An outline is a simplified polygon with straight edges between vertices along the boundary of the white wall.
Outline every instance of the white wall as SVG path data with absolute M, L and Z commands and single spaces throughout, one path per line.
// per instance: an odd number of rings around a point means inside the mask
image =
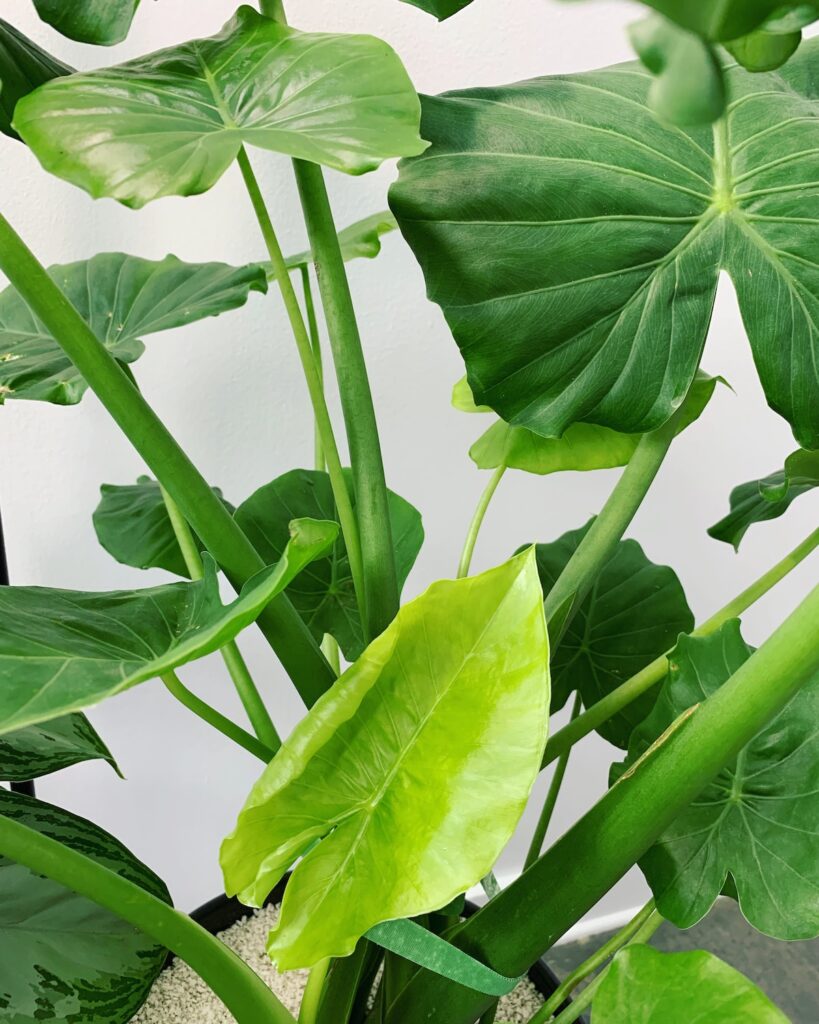
M 90 817 L 120 837 L 167 879 L 179 905 L 187 909 L 219 892 L 217 850 L 258 770 L 254 762 L 181 710 L 157 684 L 146 684 L 93 711 L 91 717 L 120 761 L 127 784 L 101 765 L 83 765 L 41 782 L 40 795 Z M 390 236 L 377 263 L 358 262 L 350 267 L 382 430 L 389 483 L 423 511 L 428 538 L 408 587 L 408 596 L 454 571 L 465 528 L 484 480 L 465 455 L 483 424 L 449 409 L 450 386 L 462 373 L 460 359 L 439 310 L 426 301 L 421 273 L 400 237 Z M 786 518 L 751 531 L 739 556 L 704 532 L 725 510 L 731 485 L 776 469 L 794 446 L 788 427 L 765 407 L 730 287 L 725 284 L 718 303 L 704 366 L 729 378 L 737 394 L 721 388 L 701 421 L 677 442 L 631 531 L 652 558 L 677 568 L 698 618 L 707 616 L 797 542 L 816 523 L 819 495 L 803 497 Z M 236 502 L 282 471 L 311 462 L 310 415 L 294 349 L 276 294 L 219 319 L 151 338 L 136 371 L 150 399 L 207 477 Z M 14 582 L 92 589 L 148 585 L 166 578 L 117 566 L 96 544 L 90 519 L 101 482 L 131 482 L 144 467 L 91 395 L 79 407 L 64 409 L 37 403 L 10 402 L 0 409 L 0 497 Z M 630 56 L 623 29 L 638 9 L 625 2 L 566 4 L 536 0 L 482 0 L 444 26 L 396 0 L 292 0 L 290 18 L 301 28 L 374 32 L 395 45 L 421 92 L 501 82 L 607 64 Z M 232 171 L 207 195 L 189 200 L 166 199 L 135 213 L 106 200 L 98 201 L 43 173 L 24 146 L 2 139 L 2 209 L 46 263 L 74 260 L 113 248 L 156 259 L 169 252 L 190 260 L 217 259 L 240 262 L 263 256 L 262 246 L 238 174 Z M 601 506 L 618 473 L 606 472 L 537 478 L 509 473 L 490 512 L 476 555 L 477 569 L 499 562 L 524 540 L 549 540 L 581 524 Z M 28 0 L 6 0 L 2 15 L 67 60 L 88 68 L 217 30 L 233 11 L 233 0 L 145 0 L 130 40 L 109 53 L 69 44 L 38 21 Z M 593 736 L 576 751 L 556 814 L 553 833 L 564 830 L 603 790 L 613 750 Z M 258 152 L 252 154 L 287 250 L 304 246 L 287 160 Z M 395 168 L 389 166 L 362 179 L 328 176 L 340 226 L 382 207 Z M 256 631 L 241 642 L 286 731 L 301 707 Z M 803 566 L 747 617 L 747 637 L 759 642 L 816 579 L 816 563 Z M 209 661 L 183 673 L 208 699 L 239 715 L 219 661 Z M 635 871 L 601 903 L 598 914 L 639 903 L 645 887 Z M 499 871 L 510 872 L 521 860 L 525 836 L 505 853 Z

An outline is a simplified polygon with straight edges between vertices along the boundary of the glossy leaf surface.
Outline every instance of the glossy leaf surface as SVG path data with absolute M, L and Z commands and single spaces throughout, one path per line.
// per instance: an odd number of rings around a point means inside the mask
M 88 593 L 32 587 L 0 587 L 0 733 L 6 733 L 86 707 L 220 648 L 256 619 L 260 612 L 307 564 L 333 544 L 338 525 L 304 520 L 293 523 L 293 536 L 277 566 L 262 571 L 247 584 L 233 604 L 222 606 L 214 562 L 208 557 L 204 579 L 194 583 L 180 583 L 136 591 Z
M 640 862 L 662 915 L 681 928 L 689 927 L 702 918 L 723 889 L 735 893 L 744 916 L 758 930 L 780 939 L 804 939 L 819 935 L 819 860 L 816 856 L 816 837 L 819 820 L 819 736 L 815 727 L 819 714 L 819 676 L 814 676 L 781 712 L 672 824 Z M 649 717 L 633 733 L 624 767 L 630 765 L 687 709 L 709 697 L 745 662 L 752 652 L 741 636 L 737 619 L 707 638 L 682 637 L 669 659 L 672 668 Z
M 159 485 L 156 481 L 142 475 L 134 485 L 102 485 L 100 502 L 93 515 L 93 522 L 97 537 L 102 547 L 120 563 L 141 569 L 160 568 L 184 578 L 190 577 L 175 535 Z M 232 513 L 233 507 L 225 501 L 220 490 L 212 489 Z M 200 553 L 205 550 L 204 545 L 196 538 Z
M 145 351 L 141 336 L 182 326 L 244 305 L 250 292 L 268 289 L 263 266 L 252 264 L 238 268 L 220 263 L 187 264 L 170 255 L 158 262 L 118 253 L 104 253 L 85 261 L 51 267 L 48 273 L 106 346 L 123 363 L 133 363 Z M 44 400 L 63 405 L 76 404 L 88 386 L 58 344 L 15 289 L 10 286 L 0 293 L 0 402 L 5 398 Z
M 391 212 L 386 211 L 373 214 L 350 225 L 339 232 L 338 237 L 343 260 L 347 262 L 359 258 L 373 259 L 379 255 L 382 245 L 381 240 L 382 236 L 396 229 L 397 223 Z M 306 266 L 314 262 L 312 251 L 305 251 L 286 258 L 286 265 L 292 269 Z
M 592 1006 L 594 1024 L 704 1024 L 715 1021 L 755 1024 L 789 1024 L 788 1018 L 745 976 L 710 953 L 703 951 L 665 953 L 640 944 L 621 950 L 613 960 L 595 995 Z
M 476 402 L 493 407 L 506 422 L 557 438 L 574 422 L 593 423 L 628 433 L 643 432 L 665 422 L 683 399 L 699 365 L 721 267 L 731 274 L 768 403 L 789 421 L 803 447 L 819 448 L 819 374 L 816 357 L 819 279 L 812 257 L 819 206 L 815 152 L 819 146 L 815 74 L 819 40 L 811 38 L 779 72 L 756 76 L 736 67 L 725 69 L 732 102 L 726 127 L 682 129 L 661 124 L 646 105 L 652 77 L 635 63 L 576 75 L 542 78 L 510 86 L 468 90 L 425 99 L 422 132 L 433 144 L 426 154 L 405 163 L 390 200 L 402 231 L 422 265 L 430 297 L 441 306 L 464 357 Z
M 784 514 L 798 496 L 819 487 L 819 451 L 798 450 L 786 458 L 784 469 L 757 480 L 741 484 L 733 489 L 730 496 L 730 513 L 708 530 L 710 536 L 732 544 L 737 549 L 747 530 L 754 524 L 778 518 Z
M 232 163 L 244 143 L 356 174 L 372 170 L 387 158 L 420 153 L 425 147 L 418 133 L 419 101 L 400 60 L 387 44 L 371 36 L 302 33 L 263 17 L 244 5 L 217 36 L 185 43 L 111 68 L 76 75 L 46 85 L 19 104 L 13 124 L 46 169 L 97 196 L 110 196 L 136 208 L 162 196 L 199 194 L 213 186 Z
M 89 760 L 106 760 L 114 769 L 118 770 L 112 755 L 85 715 L 75 713 L 53 719 L 47 722 L 23 728 L 0 737 L 0 781 L 20 782 L 35 779 Z
M 53 57 L 10 24 L 0 19 L 0 131 L 13 138 L 20 138 L 10 125 L 17 101 L 45 82 L 59 76 L 71 73 L 74 69 Z
M 141 0 L 33 0 L 40 17 L 63 35 L 81 42 L 102 45 L 112 45 L 125 39 Z
M 221 859 L 228 892 L 258 906 L 294 860 L 304 854 L 287 886 L 279 926 L 270 936 L 269 952 L 282 969 L 310 965 L 327 956 L 345 956 L 371 927 L 385 920 L 413 916 L 443 907 L 487 873 L 515 827 L 537 774 L 546 736 L 548 708 L 548 641 L 533 550 L 472 579 L 439 582 L 400 610 L 397 617 L 301 721 L 252 790 L 233 834 L 223 843 Z
M 562 708 L 572 692 L 578 689 L 587 708 L 609 693 L 675 644 L 679 635 L 694 628 L 694 619 L 678 577 L 671 568 L 651 562 L 635 540 L 620 541 L 610 560 L 601 568 L 594 586 L 573 616 L 559 645 L 552 655 L 552 711 Z M 536 545 L 538 570 L 544 594 L 548 593 L 589 528 L 591 522 L 582 529 L 568 532 L 553 543 Z M 615 745 L 626 749 L 632 731 L 653 708 L 657 691 L 648 691 L 598 727 L 598 732 Z
M 337 513 L 329 477 L 324 472 L 294 469 L 259 489 L 238 507 L 235 518 L 263 559 L 270 564 L 278 559 L 288 540 L 288 524 L 294 518 L 301 517 L 337 521 Z M 334 544 L 324 557 L 317 559 L 288 586 L 287 595 L 318 641 L 328 632 L 338 641 L 346 658 L 352 662 L 364 649 L 364 638 L 344 539 L 340 532 Z M 403 587 L 423 543 L 424 533 L 420 514 L 411 504 L 392 492 L 387 492 L 398 586 Z M 345 475 L 352 494 L 352 476 L 346 469 Z
M 145 999 L 166 958 L 166 951 L 126 922 L 83 897 L 0 856 L 0 1014 L 6 1024 L 40 1024 L 44 1021 L 82 1022 L 86 1024 L 126 1024 Z M 90 822 L 51 805 L 0 789 L 0 813 L 71 847 L 170 903 L 169 893 L 160 879 L 114 838 Z

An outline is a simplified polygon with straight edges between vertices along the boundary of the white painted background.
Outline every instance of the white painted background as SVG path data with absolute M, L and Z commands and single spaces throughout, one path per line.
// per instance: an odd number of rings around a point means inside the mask
M 118 836 L 168 881 L 178 905 L 188 909 L 219 892 L 218 848 L 257 773 L 256 762 L 180 709 L 158 684 L 146 684 L 97 709 L 90 715 L 129 778 L 125 784 L 102 765 L 82 765 L 40 783 L 41 796 L 92 818 Z M 463 369 L 439 310 L 425 300 L 421 274 L 400 237 L 393 235 L 376 263 L 361 261 L 349 266 L 381 424 L 389 484 L 423 511 L 428 538 L 407 588 L 407 597 L 454 571 L 466 526 L 484 480 L 465 455 L 483 423 L 449 409 L 450 388 Z M 730 486 L 779 467 L 795 445 L 786 424 L 765 407 L 729 283 L 720 293 L 704 366 L 730 379 L 737 394 L 721 388 L 701 421 L 678 440 L 631 531 L 652 558 L 677 568 L 698 618 L 702 620 L 795 544 L 816 522 L 819 493 L 800 499 L 787 518 L 752 530 L 738 556 L 704 532 L 726 509 Z M 276 293 L 232 314 L 148 339 L 148 351 L 135 370 L 149 398 L 206 476 L 236 502 L 279 473 L 311 461 L 310 416 L 297 358 Z M 90 520 L 101 482 L 131 483 L 144 467 L 90 394 L 79 407 L 64 409 L 37 403 L 10 402 L 0 409 L 0 495 L 14 583 L 94 589 L 149 585 L 167 578 L 117 566 L 96 544 Z M 395 0 L 290 0 L 290 19 L 304 30 L 370 31 L 388 40 L 403 58 L 419 90 L 431 92 L 588 68 L 630 58 L 623 29 L 639 9 L 627 2 L 563 4 L 550 0 L 482 0 L 444 25 Z M 2 137 L 2 208 L 45 263 L 70 261 L 113 249 L 157 259 L 170 252 L 184 259 L 244 262 L 264 255 L 238 173 L 232 169 L 210 193 L 193 199 L 164 199 L 137 213 L 87 195 L 43 173 L 25 147 Z M 553 539 L 597 512 L 616 479 L 617 471 L 538 478 L 510 472 L 495 500 L 476 552 L 476 569 L 498 563 L 523 541 Z M 235 8 L 232 0 L 144 0 L 129 41 L 107 52 L 70 44 L 38 21 L 28 0 L 6 0 L 1 13 L 47 48 L 82 68 L 109 63 L 219 29 Z M 555 836 L 602 793 L 613 750 L 594 736 L 577 749 L 553 824 Z M 253 157 L 286 250 L 304 247 L 288 160 L 255 151 Z M 388 166 L 363 178 L 328 175 L 339 226 L 382 208 L 395 168 Z M 241 643 L 284 731 L 294 724 L 301 707 L 262 639 L 253 630 Z M 815 563 L 804 565 L 747 617 L 747 638 L 757 642 L 789 612 L 817 575 Z M 187 682 L 231 714 L 241 714 L 217 658 L 182 672 Z M 644 898 L 643 879 L 634 871 L 594 911 L 599 914 L 630 907 Z M 523 835 L 505 853 L 499 871 L 508 875 L 520 863 L 536 812 L 532 806 Z

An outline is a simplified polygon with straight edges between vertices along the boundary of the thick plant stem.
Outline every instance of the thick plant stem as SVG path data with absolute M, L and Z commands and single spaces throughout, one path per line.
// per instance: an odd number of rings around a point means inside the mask
M 236 724 L 198 697 L 182 684 L 175 672 L 169 671 L 160 677 L 168 690 L 178 701 L 204 721 L 252 754 L 267 764 L 272 760 L 275 751 Z
M 274 752 L 281 746 L 281 740 L 236 642 L 231 640 L 220 652 L 250 722 L 259 741 L 267 748 Z M 176 504 L 161 484 L 160 489 L 175 536 L 191 580 L 200 580 L 203 575 L 203 565 L 197 544 L 189 527 Z
M 262 14 L 271 19 L 285 24 L 286 22 L 282 0 L 260 0 L 260 9 Z
M 606 794 L 603 798 L 516 880 L 448 937 L 453 943 L 507 976 L 522 974 L 574 924 L 636 863 L 676 817 L 770 720 L 777 715 L 819 667 L 819 590 L 817 586 L 785 621 L 717 692 L 681 716 L 664 735 Z M 425 970 L 412 978 L 395 1004 L 388 1024 L 472 1024 L 491 1003 L 491 998 L 450 985 Z
M 387 492 L 379 436 L 365 361 L 347 277 L 321 167 L 303 160 L 294 160 L 293 164 L 315 265 L 339 388 L 350 454 L 367 597 L 366 631 L 371 637 L 380 634 L 397 614 L 399 601 Z
M 358 523 L 344 476 L 340 458 L 324 394 L 322 376 L 316 364 L 310 339 L 284 257 L 258 183 L 246 152 L 242 148 L 237 159 L 272 265 L 274 276 L 280 290 L 299 354 L 313 410 L 316 428 L 321 437 L 323 453 L 349 560 L 358 606 L 367 639 L 366 590 Z
M 319 962 L 310 972 L 300 1006 L 298 1024 L 316 1024 L 318 1011 L 326 979 L 332 960 L 328 958 Z
M 190 524 L 237 590 L 264 567 L 264 562 L 213 491 L 127 376 L 6 220 L 0 214 L 0 268 L 55 339 L 159 481 L 164 485 Z M 257 622 L 309 707 L 330 685 L 335 677 L 305 624 L 285 596 L 279 595 L 267 606 Z
M 304 304 L 312 350 L 316 367 L 322 387 L 324 382 L 323 373 L 323 362 L 320 337 L 316 316 L 309 271 L 309 267 L 305 265 L 300 268 Z M 319 471 L 325 471 L 326 463 L 322 438 L 318 424 L 314 424 L 314 468 Z
M 184 960 L 203 980 L 225 1005 L 239 1024 L 294 1024 L 293 1018 L 262 980 L 225 945 L 188 917 L 132 882 L 81 853 L 19 822 L 0 816 L 0 854 L 85 897 L 133 925 Z
M 503 477 L 507 467 L 502 465 L 494 471 L 481 496 L 468 529 L 457 572 L 458 579 L 468 576 L 477 539 L 491 501 Z
M 667 655 L 662 655 L 593 705 L 577 718 L 547 740 L 542 767 L 562 756 L 565 751 L 644 693 L 665 679 L 668 669 Z M 819 528 L 813 532 L 786 556 L 700 626 L 693 631 L 693 636 L 705 636 L 716 631 L 726 622 L 737 617 L 771 589 L 819 546 Z
M 524 870 L 528 869 L 540 855 L 548 828 L 555 808 L 565 775 L 572 747 L 568 747 L 562 753 L 558 760 L 555 771 L 549 786 L 546 797 L 524 864 Z M 574 721 L 578 715 L 583 702 L 579 692 L 575 696 L 571 713 L 570 721 Z

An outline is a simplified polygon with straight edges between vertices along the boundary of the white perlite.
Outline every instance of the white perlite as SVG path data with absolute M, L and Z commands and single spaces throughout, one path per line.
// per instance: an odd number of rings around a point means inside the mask
M 143 1007 L 132 1020 L 132 1024 L 234 1024 L 234 1019 L 221 1002 L 185 963 L 177 960 L 160 975 Z M 288 1010 L 297 1015 L 308 971 L 294 971 L 281 974 L 275 969 L 265 951 L 267 934 L 275 925 L 278 915 L 278 907 L 268 907 L 240 921 L 219 935 L 220 939 L 240 956 L 271 988 Z M 515 991 L 501 1000 L 498 1021 L 514 1024 L 526 1024 L 543 1001 L 532 984 L 528 980 L 521 983 Z

